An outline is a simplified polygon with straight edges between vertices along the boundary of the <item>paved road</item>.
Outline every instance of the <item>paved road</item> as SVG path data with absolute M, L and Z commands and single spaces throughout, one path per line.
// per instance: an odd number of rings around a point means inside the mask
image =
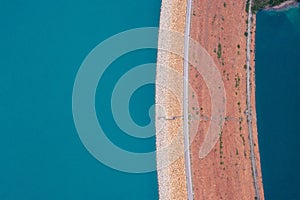
M 193 188 L 192 179 L 190 153 L 190 140 L 189 136 L 188 111 L 188 88 L 189 84 L 188 77 L 189 79 L 188 69 L 189 65 L 188 61 L 189 53 L 189 44 L 190 32 L 191 16 L 192 4 L 192 0 L 187 0 L 186 19 L 185 31 L 184 52 L 184 80 L 183 103 L 184 107 L 183 108 L 184 116 L 183 121 L 184 137 L 185 159 L 186 178 L 187 186 L 188 200 L 193 200 Z
M 251 72 L 250 73 L 251 50 L 250 52 L 251 44 L 251 30 L 252 20 L 251 22 L 252 16 L 252 5 L 253 1 L 249 0 L 248 22 L 247 33 L 248 33 L 247 40 L 247 57 L 246 61 L 247 69 L 247 84 L 246 89 L 247 97 L 246 101 L 247 107 L 247 111 L 246 109 L 248 128 L 249 136 L 250 150 L 250 154 L 252 169 L 253 180 L 254 184 L 255 192 L 256 199 L 260 200 L 260 196 L 258 184 L 257 175 L 257 170 L 255 157 L 253 139 L 252 121 L 251 104 L 251 82 L 250 78 Z

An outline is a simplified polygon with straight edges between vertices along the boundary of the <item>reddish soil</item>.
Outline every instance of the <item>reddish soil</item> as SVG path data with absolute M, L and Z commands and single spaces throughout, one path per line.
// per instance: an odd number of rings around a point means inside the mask
M 194 0 L 193 5 L 191 28 L 191 37 L 202 45 L 211 56 L 218 68 L 224 83 L 226 94 L 226 115 L 228 118 L 225 123 L 218 142 L 210 153 L 202 159 L 199 158 L 199 151 L 211 121 L 202 119 L 199 124 L 197 133 L 191 145 L 191 152 L 193 180 L 194 199 L 198 200 L 215 199 L 246 200 L 255 199 L 254 185 L 253 181 L 250 156 L 250 150 L 248 132 L 245 110 L 246 110 L 246 71 L 245 67 L 246 61 L 246 38 L 245 34 L 247 25 L 247 14 L 245 10 L 246 0 L 242 1 L 230 1 Z M 190 109 L 193 114 L 201 116 L 211 116 L 211 101 L 208 88 L 201 75 L 190 65 L 190 70 L 189 79 L 196 93 L 191 95 L 196 95 L 199 104 L 199 108 L 192 107 L 195 98 L 191 97 Z M 256 123 L 256 117 L 253 121 L 253 129 L 255 148 L 255 153 L 257 164 L 259 186 L 261 199 L 264 199 L 261 174 Z M 254 58 L 254 54 L 252 53 L 251 75 L 252 91 L 252 108 L 253 116 L 256 116 L 255 105 Z M 253 28 L 252 51 L 254 48 L 254 35 L 255 31 Z M 191 127 L 192 131 L 196 127 Z

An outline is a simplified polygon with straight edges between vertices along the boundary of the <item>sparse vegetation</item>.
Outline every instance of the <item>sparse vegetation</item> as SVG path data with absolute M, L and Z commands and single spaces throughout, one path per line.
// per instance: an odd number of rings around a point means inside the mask
M 240 136 L 242 140 L 244 147 L 245 145 L 245 139 L 243 135 L 244 134 L 240 134 Z
M 243 121 L 242 117 L 240 117 L 239 122 L 239 130 L 241 133 L 242 129 L 242 119 Z
M 219 59 L 222 57 L 222 47 L 220 43 L 219 42 L 218 47 L 217 55 Z
M 239 113 L 241 113 L 241 105 L 240 101 L 237 102 Z
M 215 14 L 212 21 L 212 23 L 213 25 L 215 21 L 217 16 L 215 15 L 217 14 Z
M 224 158 L 223 157 L 223 149 L 222 151 L 223 147 L 223 143 L 222 138 L 223 132 L 221 131 L 219 135 L 220 149 L 220 159 Z M 220 162 L 221 165 L 224 164 L 222 160 Z
M 245 7 L 247 14 L 249 10 L 249 6 L 250 0 L 247 0 L 246 5 L 246 9 Z
M 235 87 L 238 88 L 240 84 L 240 78 L 238 74 L 236 74 L 235 79 Z
M 223 133 L 222 130 L 219 137 L 220 145 L 220 154 L 223 154 L 222 150 L 223 146 L 222 137 Z

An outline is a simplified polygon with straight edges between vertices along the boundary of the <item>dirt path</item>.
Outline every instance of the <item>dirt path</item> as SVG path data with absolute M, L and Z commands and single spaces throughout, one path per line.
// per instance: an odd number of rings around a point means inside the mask
M 186 176 L 187 186 L 188 200 L 193 200 L 193 186 L 192 181 L 191 160 L 190 146 L 189 125 L 189 110 L 188 106 L 189 100 L 189 54 L 190 45 L 189 47 L 190 41 L 190 30 L 192 10 L 192 0 L 187 0 L 186 19 L 185 27 L 184 40 L 184 69 L 183 76 L 184 74 L 183 101 L 184 120 L 183 127 L 184 135 L 185 157 Z

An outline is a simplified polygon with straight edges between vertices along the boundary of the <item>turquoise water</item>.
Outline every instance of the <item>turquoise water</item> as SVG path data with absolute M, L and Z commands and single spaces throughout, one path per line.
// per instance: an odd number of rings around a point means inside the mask
M 130 174 L 114 170 L 102 164 L 91 156 L 82 144 L 75 129 L 72 114 L 72 90 L 76 74 L 83 60 L 92 49 L 102 41 L 111 36 L 127 29 L 150 26 L 158 27 L 160 4 L 159 0 L 77 1 L 72 0 L 60 1 L 34 1 L 2 0 L 0 4 L 0 127 L 0 200 L 13 200 L 26 199 L 30 200 L 51 199 L 131 199 L 158 199 L 157 177 L 156 172 L 141 174 Z M 156 61 L 156 50 L 140 50 L 121 57 L 113 63 L 101 81 L 105 81 L 105 86 L 97 89 L 96 102 L 97 112 L 99 119 L 103 113 L 109 113 L 109 110 L 101 111 L 108 108 L 108 99 L 102 97 L 111 94 L 112 86 L 121 75 L 137 65 Z M 103 116 L 104 128 L 108 130 L 108 137 L 116 144 L 125 149 L 140 152 L 147 152 L 155 149 L 155 137 L 143 140 L 130 137 L 124 134 L 113 122 L 111 116 Z M 154 102 L 154 85 L 146 85 L 135 92 L 130 103 L 130 109 L 132 117 L 137 124 L 144 125 L 149 123 L 148 109 Z M 145 102 L 142 106 L 136 102 Z
M 300 101 L 300 80 L 299 76 L 300 72 L 299 56 L 300 38 L 300 8 L 295 8 L 281 12 L 259 12 L 257 16 L 256 49 L 256 92 L 258 127 L 263 178 L 266 199 L 279 200 L 285 199 L 290 200 L 300 199 L 300 161 L 299 144 L 300 138 L 299 117 L 300 109 L 299 105 Z
M 120 57 L 114 62 L 109 67 L 101 78 L 99 83 L 96 98 L 97 115 L 104 131 L 105 132 L 120 133 L 118 134 L 107 134 L 110 140 L 115 144 L 128 151 L 141 153 L 155 151 L 155 137 L 145 138 L 135 138 L 128 135 L 122 131 L 122 127 L 119 127 L 114 119 L 110 106 L 111 102 L 111 98 L 106 98 L 111 96 L 117 82 L 126 72 L 136 66 L 146 63 L 155 63 L 156 61 L 157 54 L 156 50 L 150 49 L 146 49 L 142 50 L 137 50 Z M 150 107 L 154 104 L 155 90 L 154 84 L 146 84 L 137 89 L 130 98 L 129 107 L 132 119 L 140 126 L 147 126 L 150 122 L 150 118 L 148 114 Z M 155 80 L 155 68 L 153 68 L 153 83 Z M 155 127 L 153 123 L 152 124 L 153 134 L 155 131 Z M 101 85 L 105 85 L 105 87 L 99 87 Z M 121 65 L 123 69 L 119 69 Z M 147 76 L 150 74 L 145 74 L 143 75 Z

